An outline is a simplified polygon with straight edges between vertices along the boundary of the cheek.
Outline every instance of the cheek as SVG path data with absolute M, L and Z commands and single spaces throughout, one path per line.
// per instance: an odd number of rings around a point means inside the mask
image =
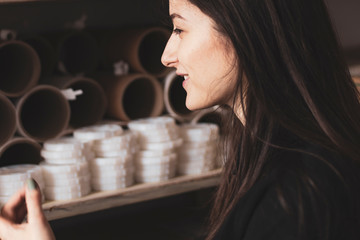
M 197 34 L 189 36 L 183 40 L 179 46 L 178 57 L 179 61 L 187 68 L 189 68 L 185 70 L 193 70 L 195 74 L 196 72 L 200 71 L 208 66 L 209 62 L 211 62 L 211 55 L 212 49 L 209 43 L 209 39 Z

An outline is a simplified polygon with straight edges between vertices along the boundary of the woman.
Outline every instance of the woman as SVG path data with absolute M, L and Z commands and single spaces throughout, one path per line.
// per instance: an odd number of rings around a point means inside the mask
M 193 110 L 220 104 L 233 110 L 233 115 L 225 122 L 228 128 L 226 144 L 224 174 L 215 199 L 207 239 L 360 239 L 359 229 L 360 203 L 359 191 L 360 181 L 360 110 L 359 95 L 344 63 L 324 4 L 322 0 L 304 0 L 300 1 L 274 0 L 169 0 L 170 15 L 175 28 L 162 57 L 163 65 L 176 68 L 179 75 L 184 76 L 183 85 L 187 93 L 186 106 Z M 29 214 L 28 231 L 38 228 L 44 236 L 36 239 L 52 239 L 51 231 L 45 221 L 31 222 L 42 218 L 39 201 L 31 206 L 31 201 L 27 201 Z M 0 220 L 0 238 L 7 239 L 6 233 L 21 234 L 12 224 L 16 211 L 13 206 L 18 206 L 19 200 L 13 199 L 4 207 L 5 213 Z M 29 190 L 19 193 L 30 198 Z M 39 214 L 31 216 L 32 209 Z
M 176 68 L 179 75 L 185 76 L 183 85 L 187 93 L 186 106 L 193 110 L 220 104 L 230 107 L 234 114 L 227 124 L 228 128 L 224 175 L 216 196 L 211 218 L 208 239 L 360 239 L 360 196 L 360 114 L 359 95 L 342 57 L 323 0 L 290 1 L 286 0 L 248 0 L 170 0 L 169 4 L 174 30 L 161 59 L 166 66 Z

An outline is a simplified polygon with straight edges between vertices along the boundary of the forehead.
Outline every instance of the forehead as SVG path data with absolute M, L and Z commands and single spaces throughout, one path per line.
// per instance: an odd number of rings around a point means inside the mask
M 169 13 L 170 15 L 174 14 L 178 14 L 175 16 L 179 16 L 178 15 L 185 19 L 186 17 L 189 18 L 204 18 L 206 17 L 197 6 L 194 5 L 187 0 L 169 0 Z
M 170 10 L 176 8 L 191 7 L 192 4 L 187 0 L 169 0 L 169 4 Z

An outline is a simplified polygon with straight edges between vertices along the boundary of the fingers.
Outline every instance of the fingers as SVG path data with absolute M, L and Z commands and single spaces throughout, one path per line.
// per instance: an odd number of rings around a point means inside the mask
M 3 240 L 10 239 L 11 234 L 14 229 L 14 227 L 13 223 L 9 220 L 1 216 L 0 217 L 0 239 L 5 239 Z
M 21 189 L 15 194 L 11 197 L 9 201 L 5 204 L 1 210 L 1 215 L 5 218 L 15 223 L 21 223 L 23 220 L 26 214 L 27 210 L 26 211 L 25 196 L 25 187 Z
M 27 182 L 26 192 L 25 196 L 28 214 L 28 221 L 29 223 L 34 222 L 42 222 L 46 221 L 42 208 L 41 193 L 39 188 L 37 184 L 33 179 L 29 179 Z

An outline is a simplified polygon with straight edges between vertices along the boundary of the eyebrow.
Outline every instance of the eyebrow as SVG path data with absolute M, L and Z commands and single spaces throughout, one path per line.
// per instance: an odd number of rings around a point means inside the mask
M 186 19 L 180 15 L 176 13 L 174 13 L 170 15 L 170 17 L 173 21 L 176 17 L 177 18 L 184 20 Z

